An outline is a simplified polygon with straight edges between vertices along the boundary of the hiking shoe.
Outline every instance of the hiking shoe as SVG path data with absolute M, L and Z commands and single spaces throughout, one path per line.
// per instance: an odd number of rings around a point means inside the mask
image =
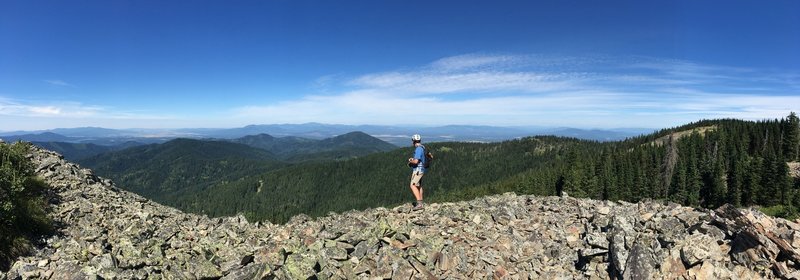
M 423 209 L 423 205 L 422 204 L 418 204 L 412 207 L 412 211 L 416 211 L 421 210 Z

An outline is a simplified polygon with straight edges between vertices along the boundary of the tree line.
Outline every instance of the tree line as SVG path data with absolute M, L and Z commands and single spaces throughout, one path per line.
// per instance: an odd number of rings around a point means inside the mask
M 733 119 L 705 120 L 621 141 L 601 142 L 549 136 L 538 136 L 493 143 L 444 142 L 426 144 L 437 155 L 434 165 L 424 180 L 426 200 L 436 202 L 462 200 L 511 191 L 521 194 L 556 195 L 567 193 L 571 196 L 635 202 L 644 199 L 658 199 L 693 206 L 714 208 L 726 203 L 742 206 L 758 205 L 771 214 L 787 217 L 795 215 L 800 207 L 800 194 L 797 180 L 789 177 L 787 162 L 798 160 L 799 118 L 793 112 L 786 118 L 753 122 Z M 252 221 L 265 220 L 280 223 L 300 213 L 316 216 L 336 212 L 373 207 L 390 207 L 410 202 L 412 198 L 408 185 L 410 171 L 405 164 L 413 149 L 409 147 L 347 159 L 310 161 L 298 163 L 269 161 L 237 160 L 232 151 L 211 160 L 202 160 L 201 153 L 190 153 L 193 163 L 170 161 L 171 157 L 187 157 L 183 143 L 178 142 L 169 157 L 159 156 L 159 163 L 141 161 L 134 174 L 118 169 L 111 177 L 124 178 L 126 183 L 134 183 L 146 178 L 186 178 L 166 184 L 177 190 L 159 189 L 156 197 L 159 202 L 187 211 L 217 216 L 243 214 Z M 136 191 L 137 186 L 119 185 Z M 154 194 L 151 188 L 142 195 Z

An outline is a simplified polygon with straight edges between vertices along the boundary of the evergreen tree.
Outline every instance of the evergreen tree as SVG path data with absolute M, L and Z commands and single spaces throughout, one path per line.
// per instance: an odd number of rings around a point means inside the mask
M 792 186 L 792 179 L 789 175 L 789 170 L 788 166 L 785 162 L 782 157 L 778 157 L 775 163 L 775 183 L 778 190 L 780 204 L 787 205 L 791 204 L 790 198 L 790 194 Z
M 762 195 L 763 193 L 761 185 L 762 179 L 762 173 L 763 159 L 759 157 L 754 157 L 744 162 L 744 183 L 742 191 L 742 201 L 743 205 L 754 205 L 762 202 Z
M 800 155 L 800 151 L 797 149 L 800 149 L 800 118 L 792 111 L 788 117 L 782 122 L 783 126 L 783 141 L 782 146 L 784 158 L 788 161 L 797 161 Z
M 772 206 L 777 204 L 781 201 L 778 179 L 778 170 L 776 169 L 778 160 L 776 158 L 772 153 L 768 153 L 764 159 L 761 172 L 761 184 L 763 191 L 759 194 L 760 198 L 757 202 L 761 205 L 766 206 Z
M 742 191 L 744 183 L 744 168 L 743 159 L 736 159 L 732 165 L 729 173 L 728 174 L 728 187 L 727 202 L 732 204 L 737 207 L 742 207 Z

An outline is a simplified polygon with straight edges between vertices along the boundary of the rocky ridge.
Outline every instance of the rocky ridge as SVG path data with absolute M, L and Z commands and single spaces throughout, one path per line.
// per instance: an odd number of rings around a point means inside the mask
M 652 201 L 636 203 L 601 201 L 563 197 L 541 197 L 507 194 L 454 203 L 429 204 L 423 211 L 412 212 L 408 206 L 351 211 L 314 219 L 301 215 L 282 225 L 248 222 L 242 217 L 214 218 L 184 213 L 119 189 L 109 180 L 100 178 L 50 151 L 35 149 L 30 156 L 37 165 L 36 171 L 52 188 L 52 214 L 59 232 L 43 241 L 36 255 L 19 259 L 0 279 L 498 279 L 720 279 L 799 278 L 800 225 L 783 219 L 768 217 L 756 210 L 725 207 L 712 211 Z

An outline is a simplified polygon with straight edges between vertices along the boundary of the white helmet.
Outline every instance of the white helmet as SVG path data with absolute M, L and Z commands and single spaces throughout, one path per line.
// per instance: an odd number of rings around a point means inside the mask
M 415 134 L 412 136 L 412 140 L 415 141 L 421 141 L 421 136 L 419 134 Z

